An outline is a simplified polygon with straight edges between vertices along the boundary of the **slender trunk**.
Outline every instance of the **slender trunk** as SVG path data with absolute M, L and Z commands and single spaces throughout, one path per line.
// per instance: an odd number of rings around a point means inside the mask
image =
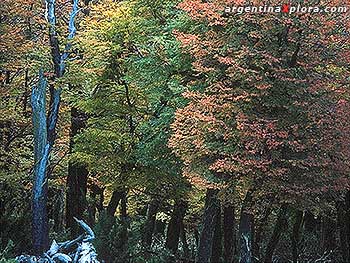
M 335 249 L 336 246 L 335 235 L 336 224 L 334 220 L 331 218 L 323 216 L 321 220 L 322 220 L 321 227 L 321 247 L 323 250 L 323 252 L 328 252 Z
M 109 217 L 114 217 L 116 211 L 118 206 L 124 195 L 125 191 L 119 191 L 115 190 L 114 192 L 113 190 L 112 196 L 109 203 L 108 204 L 106 211 L 107 215 L 111 216 Z
M 345 202 L 341 201 L 336 202 L 337 214 L 337 222 L 339 237 L 341 252 L 343 260 L 343 262 L 350 262 L 349 253 L 350 248 L 347 240 L 346 231 L 346 225 L 350 223 L 346 221 L 346 212 L 344 208 L 345 208 Z
M 217 216 L 215 227 L 214 235 L 213 239 L 212 252 L 210 260 L 211 263 L 217 263 L 221 262 L 222 252 L 222 235 L 221 216 L 221 208 L 219 207 L 216 212 L 217 213 L 216 218 Z
M 235 234 L 235 209 L 233 205 L 225 205 L 223 209 L 223 225 L 224 237 L 223 235 L 224 241 L 224 262 L 227 263 L 231 263 L 233 260 L 233 255 L 234 255 L 236 239 Z
M 301 228 L 303 220 L 303 211 L 297 210 L 296 209 L 294 218 L 295 216 L 293 227 L 291 241 L 292 239 L 292 250 L 293 262 L 296 263 L 298 262 L 299 252 L 300 233 Z
M 47 179 L 47 167 L 50 149 L 47 139 L 47 135 L 46 102 L 46 94 L 47 82 L 40 70 L 38 86 L 33 88 L 31 101 L 32 109 L 32 116 L 34 135 L 34 160 L 35 164 L 34 169 L 34 179 L 32 209 L 32 219 L 33 249 L 35 254 L 39 255 L 46 251 L 49 245 L 48 228 L 47 203 L 47 194 L 48 190 Z
M 242 208 L 240 217 L 239 234 L 239 247 L 240 251 L 239 260 L 240 263 L 251 263 L 252 261 L 252 229 L 253 215 L 251 211 L 250 212 L 251 207 L 252 197 L 252 190 L 249 190 L 246 195 Z
M 83 164 L 71 162 L 68 165 L 67 187 L 66 206 L 66 227 L 71 229 L 72 236 L 76 236 L 79 230 L 79 228 L 75 222 L 74 217 L 81 219 L 82 220 L 86 205 L 87 184 L 88 172 L 87 167 Z M 70 152 L 72 152 L 74 145 L 73 139 L 78 133 L 81 129 L 85 127 L 85 122 L 86 118 L 84 114 L 79 112 L 77 109 L 73 108 L 71 110 L 71 120 L 70 143 Z
M 181 227 L 183 223 L 183 219 L 185 215 L 187 207 L 187 205 L 184 201 L 180 200 L 181 201 L 176 201 L 174 207 L 170 221 L 168 225 L 166 241 L 165 246 L 168 249 L 174 254 L 176 254 L 178 247 L 180 235 Z
M 53 210 L 54 228 L 55 232 L 59 233 L 59 232 L 63 231 L 64 225 L 64 190 L 62 189 L 58 189 L 56 196 L 55 202 L 53 206 Z
M 95 226 L 96 221 L 96 206 L 97 208 L 96 201 L 97 203 L 96 196 L 97 196 L 96 192 L 92 191 L 91 190 L 90 197 L 91 201 L 89 202 L 88 209 L 88 222 L 89 226 Z
M 214 240 L 216 225 L 217 227 L 217 221 L 221 219 L 218 216 L 220 209 L 220 203 L 217 197 L 219 191 L 215 189 L 208 189 L 206 194 L 206 198 L 205 209 L 203 217 L 202 229 L 200 234 L 198 250 L 197 249 L 196 263 L 209 263 L 213 253 L 212 252 Z
M 183 249 L 183 254 L 186 262 L 188 262 L 190 259 L 190 252 L 187 241 L 186 235 L 186 231 L 185 226 L 182 220 L 180 231 L 180 235 Z
M 271 208 L 269 205 L 265 211 L 265 212 L 261 220 L 260 219 L 256 227 L 255 233 L 254 237 L 255 236 L 253 244 L 253 251 L 254 261 L 260 262 L 260 246 L 263 234 L 265 232 L 267 224 L 267 221 L 271 213 Z
M 154 199 L 149 202 L 148 206 L 146 220 L 144 227 L 143 233 L 143 237 L 142 242 L 144 247 L 146 248 L 150 248 L 152 244 L 153 235 L 155 226 L 156 215 L 158 210 L 159 202 L 158 200 Z
M 346 232 L 348 247 L 350 251 L 350 249 L 350 216 L 350 190 L 348 190 L 346 194 L 345 203 L 346 211 L 345 216 L 346 228 Z M 349 262 L 350 260 L 350 255 L 349 256 Z M 348 253 L 350 254 L 350 252 Z
M 305 211 L 304 220 L 304 226 L 306 231 L 309 232 L 315 232 L 318 227 L 318 220 L 316 220 L 314 216 L 311 212 L 307 211 Z
M 287 222 L 286 215 L 287 209 L 287 205 L 283 204 L 280 209 L 275 226 L 271 237 L 267 245 L 264 262 L 268 263 L 272 261 L 273 255 L 276 248 L 278 244 L 282 232 L 286 226 Z
M 50 152 L 54 144 L 56 135 L 56 127 L 62 90 L 54 88 L 52 83 L 49 88 L 50 92 L 50 99 L 48 117 L 46 117 L 46 94 L 47 82 L 41 69 L 39 76 L 39 82 L 38 87 L 33 87 L 31 100 L 34 135 L 34 159 L 35 163 L 34 170 L 34 177 L 32 209 L 32 214 L 33 250 L 36 255 L 40 255 L 47 249 L 49 244 L 48 229 L 47 204 L 47 194 L 48 186 L 47 182 L 49 177 L 47 166 L 48 166 Z M 65 62 L 68 56 L 69 45 L 66 46 L 65 52 L 61 56 L 59 46 L 56 30 L 55 0 L 46 0 L 46 11 L 49 24 L 49 37 L 52 57 L 51 58 L 53 62 L 55 71 L 55 78 L 60 78 L 64 72 Z M 78 5 L 78 0 L 74 0 L 73 9 L 70 15 L 69 32 L 68 39 L 72 39 L 75 34 L 74 18 L 77 13 Z

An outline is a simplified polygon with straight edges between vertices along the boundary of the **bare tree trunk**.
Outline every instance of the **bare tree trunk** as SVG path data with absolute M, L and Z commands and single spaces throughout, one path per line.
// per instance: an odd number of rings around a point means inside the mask
M 349 220 L 347 223 L 346 218 L 345 202 L 341 201 L 336 202 L 337 214 L 337 222 L 339 237 L 341 251 L 342 257 L 344 262 L 348 262 L 350 260 L 349 256 L 349 252 L 350 248 L 347 240 L 346 231 L 347 224 L 350 224 Z
M 336 245 L 335 234 L 336 225 L 335 221 L 331 218 L 323 216 L 321 220 L 322 220 L 321 227 L 321 247 L 323 250 L 323 252 L 328 252 L 335 249 Z
M 301 228 L 303 220 L 303 211 L 297 210 L 295 211 L 294 222 L 292 232 L 292 238 L 291 236 L 292 244 L 292 250 L 293 262 L 296 263 L 298 262 L 299 252 L 300 233 Z
M 217 216 L 215 227 L 214 235 L 213 239 L 212 252 L 210 260 L 211 263 L 217 263 L 221 262 L 222 252 L 222 235 L 221 216 L 221 207 L 219 203 L 219 209 L 217 209 L 216 214 L 217 212 L 216 218 Z
M 249 190 L 246 195 L 242 208 L 240 217 L 239 234 L 239 247 L 240 251 L 239 260 L 240 263 L 251 263 L 252 261 L 252 229 L 253 215 L 251 211 L 250 212 L 251 207 L 252 197 L 252 190 Z
M 183 219 L 185 215 L 187 207 L 187 204 L 183 201 L 178 199 L 175 203 L 174 207 L 170 221 L 168 225 L 166 241 L 165 246 L 167 248 L 174 254 L 176 254 L 178 247 L 180 237 L 181 227 L 183 224 Z
M 348 246 L 349 250 L 348 249 L 349 256 L 348 254 L 348 259 L 350 262 L 350 251 L 349 253 L 350 247 L 350 214 L 350 190 L 348 190 L 346 194 L 345 203 L 345 210 L 346 208 L 345 216 L 346 228 L 346 233 Z
M 220 203 L 217 197 L 219 191 L 215 189 L 208 189 L 207 191 L 206 198 L 205 209 L 203 217 L 202 229 L 200 234 L 199 243 L 197 251 L 196 262 L 199 263 L 209 263 L 212 256 L 213 243 L 214 243 L 215 230 L 217 225 L 217 221 L 221 219 L 218 216 L 218 211 L 220 211 Z
M 223 235 L 224 241 L 224 262 L 230 263 L 233 262 L 233 257 L 235 249 L 236 240 L 235 233 L 235 209 L 233 205 L 231 204 L 232 205 L 228 205 L 224 206 L 223 211 L 223 225 L 224 237 Z
M 114 192 L 113 190 L 112 196 L 109 203 L 108 204 L 106 211 L 107 215 L 111 216 L 112 217 L 114 216 L 118 206 L 123 197 L 125 193 L 125 191 L 119 191 L 115 190 Z
M 182 220 L 180 231 L 180 235 L 183 249 L 184 257 L 186 262 L 189 262 L 190 258 L 190 252 L 187 241 L 186 235 L 186 231 L 185 226 Z
M 35 162 L 34 173 L 33 197 L 32 206 L 32 214 L 33 250 L 36 255 L 42 254 L 48 247 L 48 228 L 47 205 L 47 196 L 49 172 L 47 168 L 49 160 L 50 153 L 55 141 L 56 133 L 55 131 L 57 122 L 61 95 L 61 90 L 54 88 L 52 83 L 49 88 L 50 92 L 50 99 L 48 117 L 46 117 L 46 94 L 47 82 L 41 69 L 39 76 L 39 82 L 38 86 L 33 88 L 31 100 L 34 132 L 34 158 Z M 53 65 L 54 63 L 55 78 L 59 78 L 63 76 L 66 58 L 68 58 L 69 43 L 61 56 L 56 29 L 55 0 L 46 0 L 47 13 L 47 17 L 49 25 L 49 36 Z M 78 0 L 74 0 L 72 11 L 70 15 L 69 32 L 68 39 L 73 39 L 75 32 L 74 19 L 77 13 L 78 5 Z
M 66 208 L 66 227 L 71 228 L 71 233 L 73 237 L 78 234 L 79 228 L 75 222 L 74 217 L 82 219 L 86 206 L 87 183 L 88 175 L 88 171 L 86 165 L 72 162 L 68 163 L 68 173 L 66 185 L 67 185 Z M 73 152 L 74 143 L 73 139 L 78 133 L 81 129 L 85 127 L 86 116 L 73 107 L 71 110 L 71 120 L 70 143 L 70 152 Z
M 144 227 L 143 234 L 142 242 L 144 247 L 146 248 L 150 248 L 152 244 L 153 234 L 155 226 L 156 215 L 158 211 L 159 201 L 155 199 L 152 199 L 148 205 L 146 220 Z
M 264 212 L 264 214 L 262 218 L 258 223 L 255 229 L 255 236 L 253 244 L 253 253 L 255 263 L 260 261 L 260 247 L 262 239 L 263 234 L 265 231 L 266 230 L 268 217 L 270 216 L 271 212 L 271 207 L 269 206 Z
M 280 209 L 275 226 L 271 237 L 267 245 L 264 262 L 268 263 L 272 262 L 272 258 L 275 250 L 278 244 L 282 232 L 286 226 L 287 222 L 286 217 L 287 205 L 283 204 Z
M 48 189 L 47 180 L 48 182 L 47 173 L 47 168 L 50 149 L 50 145 L 48 143 L 47 135 L 46 104 L 46 94 L 47 82 L 43 75 L 42 70 L 39 75 L 39 82 L 38 86 L 33 88 L 31 101 L 32 109 L 32 114 L 34 134 L 34 160 L 35 164 L 34 171 L 34 182 L 33 191 L 32 210 L 33 216 L 32 214 L 33 249 L 35 255 L 40 255 L 48 249 L 49 244 L 48 227 L 47 204 L 47 195 Z

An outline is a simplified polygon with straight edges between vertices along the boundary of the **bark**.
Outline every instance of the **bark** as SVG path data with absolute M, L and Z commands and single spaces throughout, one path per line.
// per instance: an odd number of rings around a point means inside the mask
M 121 217 L 124 222 L 127 218 L 127 191 L 124 190 L 123 195 L 122 193 L 121 204 Z
M 224 262 L 230 263 L 233 262 L 233 255 L 234 255 L 236 239 L 235 234 L 235 210 L 233 205 L 225 205 L 223 209 L 223 225 L 224 237 L 223 235 L 224 241 Z
M 258 261 L 259 263 L 260 257 L 260 245 L 262 238 L 262 236 L 266 228 L 267 224 L 268 217 L 270 216 L 271 212 L 271 208 L 269 205 L 265 211 L 265 212 L 261 220 L 259 220 L 259 221 L 256 228 L 254 236 L 255 236 L 253 244 L 253 253 L 254 261 Z
M 346 221 L 344 222 L 348 222 L 346 224 L 346 232 L 348 247 L 350 251 L 350 248 L 350 215 L 350 190 L 348 190 L 346 194 L 345 203 L 346 210 L 345 215 Z M 349 256 L 349 262 L 350 260 L 350 255 Z M 348 253 L 350 254 L 350 252 Z
M 221 211 L 220 207 L 218 208 L 216 212 L 217 213 L 216 218 L 217 216 L 216 222 L 213 240 L 212 253 L 210 260 L 211 263 L 217 263 L 221 262 L 222 250 L 222 235 L 221 216 Z
M 47 204 L 47 193 L 48 189 L 47 180 L 47 169 L 50 147 L 47 141 L 47 131 L 46 108 L 46 94 L 47 82 L 43 75 L 42 70 L 39 75 L 39 82 L 38 86 L 33 88 L 31 101 L 32 109 L 32 116 L 34 135 L 34 160 L 35 164 L 34 171 L 34 179 L 32 207 L 32 225 L 33 245 L 34 255 L 40 255 L 45 251 L 46 251 L 49 245 L 48 227 Z
M 67 185 L 66 208 L 66 227 L 71 229 L 73 236 L 77 235 L 79 229 L 75 223 L 74 217 L 82 219 L 85 210 L 86 204 L 87 185 L 88 171 L 86 165 L 77 163 L 70 162 L 68 165 L 68 173 L 66 185 Z M 78 133 L 81 129 L 85 127 L 86 116 L 73 107 L 71 110 L 71 120 L 70 143 L 70 151 L 71 153 L 74 146 L 73 139 Z
M 209 263 L 213 253 L 212 252 L 213 246 L 215 239 L 215 230 L 217 226 L 217 221 L 220 220 L 218 211 L 220 211 L 220 203 L 217 197 L 219 191 L 215 189 L 208 189 L 206 195 L 205 211 L 204 212 L 203 219 L 202 228 L 199 239 L 199 243 L 197 252 L 196 261 L 198 263 Z
M 143 235 L 142 242 L 144 247 L 146 248 L 150 248 L 152 243 L 153 236 L 155 225 L 156 215 L 158 211 L 159 201 L 155 199 L 152 199 L 148 205 L 146 220 L 143 231 Z
M 85 165 L 74 164 L 68 166 L 67 186 L 66 211 L 66 227 L 71 228 L 73 237 L 78 233 L 78 229 L 74 221 L 74 217 L 81 219 L 84 213 L 86 205 L 87 181 L 88 176 L 88 172 Z
M 347 240 L 346 231 L 347 224 L 349 224 L 349 220 L 347 223 L 346 218 L 345 202 L 339 201 L 336 203 L 337 213 L 337 221 L 339 237 L 341 253 L 342 255 L 343 262 L 350 262 L 349 253 L 350 248 Z
M 301 228 L 303 220 L 303 211 L 297 210 L 295 212 L 295 217 L 292 232 L 292 238 L 291 236 L 292 244 L 292 250 L 293 262 L 296 263 L 298 262 L 299 252 L 300 233 Z
M 323 216 L 321 220 L 321 247 L 323 250 L 323 252 L 328 252 L 335 249 L 336 245 L 335 236 L 336 223 L 334 222 L 332 218 L 327 217 Z
M 174 207 L 170 221 L 168 225 L 166 241 L 165 246 L 168 249 L 174 254 L 176 254 L 178 247 L 180 237 L 181 227 L 183 224 L 183 219 L 185 215 L 187 207 L 187 205 L 184 201 L 178 200 L 180 201 L 176 201 Z
M 252 197 L 252 190 L 249 190 L 246 195 L 242 208 L 240 217 L 239 234 L 239 247 L 240 251 L 239 260 L 240 263 L 251 263 L 252 261 L 252 228 L 253 216 L 251 210 L 250 212 L 251 207 Z
M 107 215 L 114 217 L 116 210 L 118 206 L 124 195 L 124 192 L 126 191 L 120 191 L 114 190 L 116 191 L 113 191 L 111 199 L 109 203 L 108 204 L 106 211 Z
M 278 244 L 282 232 L 286 226 L 287 222 L 286 215 L 287 209 L 287 205 L 283 204 L 280 209 L 275 226 L 271 237 L 267 245 L 264 262 L 268 263 L 272 261 L 273 255 L 276 248 Z
M 180 233 L 183 250 L 183 254 L 186 261 L 187 260 L 186 262 L 188 262 L 190 258 L 190 250 L 188 244 L 186 235 L 186 231 L 184 223 L 182 221 L 181 226 Z
M 34 178 L 32 208 L 32 216 L 33 250 L 36 255 L 42 254 L 48 247 L 48 228 L 47 205 L 47 191 L 48 187 L 47 183 L 49 175 L 47 167 L 50 153 L 55 141 L 56 133 L 56 127 L 61 96 L 61 89 L 55 89 L 53 85 L 50 85 L 50 100 L 48 117 L 46 117 L 46 94 L 47 82 L 41 69 L 39 76 L 39 82 L 38 86 L 32 89 L 31 103 L 34 135 L 34 159 L 35 163 L 34 170 Z M 49 35 L 51 51 L 55 72 L 55 77 L 59 78 L 63 75 L 65 63 L 68 56 L 68 51 L 70 46 L 66 46 L 65 53 L 65 57 L 61 56 L 59 46 L 56 30 L 55 0 L 46 0 L 47 16 L 49 24 Z M 69 38 L 72 39 L 75 33 L 74 22 L 74 18 L 77 12 L 78 0 L 74 0 L 73 9 L 70 16 L 72 22 L 69 26 Z
M 316 231 L 316 227 L 317 228 L 319 224 L 318 220 L 316 220 L 314 216 L 311 212 L 307 211 L 305 211 L 304 219 L 304 223 L 305 229 L 307 232 L 312 232 Z
M 96 207 L 97 209 L 96 200 L 96 196 L 97 196 L 96 192 L 93 192 L 93 190 L 90 194 L 90 199 L 92 200 L 90 204 L 88 206 L 88 220 L 87 218 L 88 223 L 90 226 L 94 226 L 96 222 L 95 223 L 96 217 Z

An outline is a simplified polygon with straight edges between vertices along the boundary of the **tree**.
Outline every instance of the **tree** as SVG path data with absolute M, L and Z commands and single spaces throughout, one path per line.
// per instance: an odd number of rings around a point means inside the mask
M 57 89 L 50 83 L 50 99 L 48 116 L 46 118 L 46 89 L 48 85 L 47 81 L 44 76 L 42 70 L 39 75 L 39 83 L 37 87 L 33 88 L 31 101 L 32 107 L 34 134 L 34 159 L 35 163 L 34 174 L 35 181 L 33 187 L 33 203 L 32 207 L 33 219 L 33 245 L 35 254 L 39 255 L 48 249 L 49 241 L 47 209 L 47 198 L 48 180 L 49 174 L 47 169 L 49 160 L 49 156 L 55 140 L 56 134 L 55 130 L 57 122 L 60 102 L 61 98 L 61 89 Z M 52 58 L 54 69 L 54 75 L 53 80 L 62 77 L 64 73 L 66 60 L 68 57 L 68 52 L 71 45 L 69 41 L 65 49 L 61 54 L 56 30 L 55 1 L 46 1 L 49 27 L 49 36 Z M 78 11 L 78 0 L 74 1 L 72 11 L 70 15 L 70 19 L 68 40 L 70 40 L 74 37 L 76 30 L 74 22 L 75 17 Z

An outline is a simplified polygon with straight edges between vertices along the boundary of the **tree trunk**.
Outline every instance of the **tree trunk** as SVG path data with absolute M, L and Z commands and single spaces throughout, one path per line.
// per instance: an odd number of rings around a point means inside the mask
M 71 229 L 71 233 L 73 237 L 78 234 L 79 228 L 75 222 L 74 217 L 82 220 L 86 205 L 87 183 L 88 171 L 85 165 L 77 163 L 70 162 L 68 166 L 67 186 L 66 207 L 66 227 Z M 71 121 L 70 144 L 70 151 L 71 153 L 74 145 L 73 138 L 77 135 L 80 130 L 85 127 L 85 122 L 86 118 L 84 114 L 79 112 L 77 109 L 73 108 L 71 110 Z
M 170 221 L 168 225 L 166 241 L 165 246 L 168 249 L 174 254 L 176 254 L 178 247 L 181 229 L 181 227 L 183 223 L 183 219 L 185 215 L 187 207 L 187 205 L 184 201 L 180 200 L 176 201 L 174 207 Z
M 275 250 L 277 246 L 281 235 L 283 230 L 286 226 L 287 222 L 286 217 L 287 205 L 283 204 L 280 209 L 275 226 L 271 237 L 267 245 L 264 262 L 268 263 L 272 262 L 272 258 Z
M 212 252 L 214 242 L 215 234 L 215 230 L 217 226 L 217 221 L 221 219 L 218 217 L 220 210 L 220 203 L 217 197 L 219 191 L 215 189 L 208 189 L 206 194 L 206 198 L 205 209 L 203 217 L 202 229 L 200 235 L 199 242 L 196 259 L 196 263 L 209 263 L 213 253 Z
M 252 261 L 252 229 L 253 215 L 251 211 L 250 212 L 251 207 L 252 195 L 252 190 L 249 190 L 246 195 L 242 208 L 240 217 L 239 234 L 239 247 L 240 251 L 239 260 L 240 263 L 251 263 Z
M 217 216 L 216 222 L 213 240 L 212 253 L 210 260 L 211 263 L 217 263 L 221 262 L 222 252 L 222 235 L 221 216 L 221 208 L 220 206 L 218 210 L 217 208 L 217 213 L 216 218 Z
M 32 207 L 32 220 L 33 248 L 35 255 L 40 255 L 45 251 L 46 251 L 49 245 L 48 227 L 47 204 L 47 197 L 48 187 L 47 168 L 50 150 L 51 150 L 50 144 L 48 141 L 48 136 L 46 110 L 46 94 L 47 82 L 43 75 L 42 71 L 39 72 L 39 81 L 38 86 L 33 88 L 31 100 L 32 110 L 32 116 L 34 135 L 34 179 Z
M 187 241 L 186 235 L 186 231 L 185 226 L 183 222 L 182 220 L 181 226 L 180 233 L 183 250 L 183 254 L 185 259 L 185 262 L 188 262 L 190 259 L 190 252 Z
M 156 215 L 158 210 L 159 202 L 158 200 L 154 199 L 149 202 L 148 206 L 146 220 L 143 231 L 143 237 L 142 242 L 144 247 L 146 248 L 150 248 L 152 244 L 153 234 L 155 226 Z
M 322 220 L 321 227 L 321 247 L 323 250 L 323 252 L 328 252 L 335 249 L 336 245 L 335 236 L 336 223 L 334 222 L 332 218 L 327 217 L 323 216 L 321 220 Z
M 303 220 L 303 211 L 297 210 L 295 212 L 295 217 L 293 227 L 291 241 L 292 239 L 292 250 L 293 262 L 296 263 L 298 262 L 299 252 L 300 233 L 301 228 Z
M 108 204 L 106 211 L 107 215 L 111 216 L 109 217 L 114 217 L 116 211 L 118 206 L 124 195 L 125 191 L 119 191 L 115 190 L 114 192 L 113 190 L 112 196 L 109 203 Z
M 350 217 L 350 190 L 348 190 L 346 194 L 345 202 L 346 212 L 345 216 L 346 228 L 346 233 L 348 246 L 349 250 L 350 250 Z M 350 262 L 350 251 L 349 253 L 348 258 Z
M 337 214 L 337 222 L 339 237 L 340 245 L 343 261 L 344 262 L 350 262 L 349 253 L 350 248 L 347 240 L 346 231 L 347 224 L 350 224 L 350 221 L 346 222 L 346 217 L 345 202 L 341 201 L 336 202 Z
M 235 234 L 235 209 L 233 205 L 225 205 L 223 209 L 223 216 L 224 246 L 224 261 L 225 263 L 229 263 L 233 262 L 233 255 L 234 255 L 236 239 Z
M 259 262 L 260 260 L 260 245 L 262 238 L 262 236 L 265 231 L 266 230 L 268 217 L 270 216 L 271 212 L 271 206 L 270 206 L 265 210 L 264 215 L 260 221 L 258 223 L 256 227 L 255 233 L 254 237 L 255 236 L 253 243 L 253 252 L 254 262 Z
M 46 94 L 47 82 L 43 74 L 42 70 L 40 70 L 38 87 L 33 87 L 31 100 L 34 136 L 34 177 L 32 209 L 33 219 L 32 223 L 33 241 L 33 250 L 36 255 L 40 255 L 47 249 L 49 244 L 48 229 L 47 204 L 48 177 L 49 177 L 47 166 L 48 166 L 50 152 L 54 144 L 56 135 L 56 127 L 62 90 L 54 88 L 53 84 L 50 85 L 50 99 L 48 117 L 46 117 Z M 67 44 L 66 48 L 63 54 L 60 53 L 56 27 L 55 1 L 51 0 L 46 0 L 46 8 L 47 18 L 49 25 L 49 37 L 52 57 L 51 58 L 53 62 L 55 71 L 55 78 L 60 78 L 64 72 L 65 62 L 68 56 L 68 51 L 71 46 Z M 68 39 L 72 39 L 75 34 L 75 28 L 74 19 L 77 13 L 78 5 L 78 0 L 74 0 L 73 9 L 70 15 L 69 32 Z

